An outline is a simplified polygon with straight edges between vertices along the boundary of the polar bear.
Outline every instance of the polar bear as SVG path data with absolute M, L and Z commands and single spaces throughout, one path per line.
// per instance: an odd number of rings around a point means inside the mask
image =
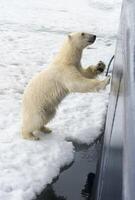
M 100 89 L 104 89 L 109 82 L 110 78 L 106 77 L 103 81 L 95 79 L 96 76 L 103 71 L 105 67 L 104 63 L 100 61 L 96 66 L 90 66 L 86 69 L 83 69 L 81 65 L 81 60 L 83 49 L 95 42 L 96 36 L 92 34 L 80 32 L 76 32 L 70 34 L 66 37 L 62 47 L 56 56 L 53 60 L 49 67 L 39 73 L 34 77 L 32 79 L 28 84 L 25 90 L 23 95 L 22 106 L 22 128 L 21 132 L 24 139 L 38 140 L 39 138 L 33 134 L 34 131 L 39 130 L 45 132 L 51 132 L 51 130 L 45 126 L 55 115 L 57 107 L 64 97 L 70 93 L 75 92 L 82 93 L 99 91 Z

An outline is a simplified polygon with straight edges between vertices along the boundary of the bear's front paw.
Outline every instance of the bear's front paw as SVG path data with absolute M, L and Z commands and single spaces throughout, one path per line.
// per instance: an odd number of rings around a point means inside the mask
M 103 83 L 104 82 L 103 86 L 104 84 L 103 88 L 105 89 L 105 88 L 110 82 L 111 77 L 109 76 L 108 76 L 104 79 Z
M 104 70 L 106 66 L 106 65 L 101 61 L 100 60 L 96 67 L 97 71 L 100 73 L 102 73 Z

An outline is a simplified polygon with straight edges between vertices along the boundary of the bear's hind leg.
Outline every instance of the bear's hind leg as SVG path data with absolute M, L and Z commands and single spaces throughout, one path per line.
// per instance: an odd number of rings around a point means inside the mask
M 53 131 L 47 127 L 42 127 L 41 126 L 40 131 L 46 133 L 51 133 Z
M 24 139 L 33 140 L 39 140 L 39 137 L 35 136 L 32 132 L 28 132 L 22 131 L 22 136 Z

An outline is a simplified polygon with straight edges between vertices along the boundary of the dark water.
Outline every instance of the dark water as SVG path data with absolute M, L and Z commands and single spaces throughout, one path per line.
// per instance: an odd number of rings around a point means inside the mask
M 90 200 L 91 191 L 96 170 L 97 163 L 100 152 L 101 147 L 101 143 L 98 141 L 91 146 L 81 145 L 82 146 L 76 145 L 75 146 L 76 151 L 75 155 L 75 159 L 73 163 L 69 166 L 63 169 L 58 177 L 54 180 L 52 184 L 48 184 L 47 186 L 42 193 L 38 196 L 37 196 L 36 200 Z

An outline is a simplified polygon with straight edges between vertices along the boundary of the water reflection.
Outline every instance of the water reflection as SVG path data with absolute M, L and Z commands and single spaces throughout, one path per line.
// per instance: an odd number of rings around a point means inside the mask
M 67 199 L 63 196 L 57 196 L 51 184 L 50 184 L 48 185 L 47 185 L 46 189 L 41 193 L 43 194 L 39 194 L 41 195 L 36 198 L 39 200 L 65 200 Z
M 39 200 L 67 200 L 67 198 L 63 196 L 60 195 L 59 197 L 55 192 L 53 188 L 53 185 L 52 184 L 48 184 L 46 188 L 39 197 L 36 198 Z M 89 173 L 87 177 L 87 179 L 83 189 L 82 188 L 81 194 L 82 198 L 86 200 L 90 200 L 91 198 L 92 190 L 94 182 L 95 174 L 93 173 Z
M 82 198 L 83 196 L 85 200 L 90 200 L 92 192 L 93 184 L 94 184 L 95 174 L 93 173 L 89 173 L 87 177 L 86 184 L 85 183 L 84 187 L 81 192 Z
M 75 158 L 73 163 L 69 166 L 64 167 L 61 171 L 60 175 L 54 179 L 52 183 L 47 186 L 42 192 L 41 194 L 37 196 L 35 200 L 90 200 L 92 197 L 92 193 L 93 193 L 92 189 L 94 181 L 97 164 L 98 159 L 100 150 L 101 148 L 101 141 L 100 141 L 90 146 L 84 145 L 75 145 Z

